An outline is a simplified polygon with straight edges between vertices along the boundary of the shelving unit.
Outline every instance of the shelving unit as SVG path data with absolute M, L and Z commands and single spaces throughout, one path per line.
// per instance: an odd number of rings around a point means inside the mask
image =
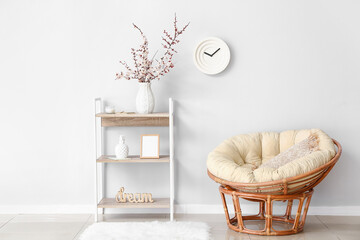
M 148 114 L 126 113 L 121 113 L 109 114 L 103 113 L 103 103 L 101 98 L 95 98 L 95 105 L 95 171 L 95 200 L 96 204 L 95 221 L 98 222 L 98 210 L 102 208 L 102 214 L 104 214 L 104 208 L 169 208 L 170 216 L 170 220 L 173 221 L 174 211 L 174 133 L 173 116 L 174 118 L 173 105 L 173 100 L 169 98 L 169 113 L 156 113 Z M 169 163 L 170 180 L 169 198 L 153 198 L 154 202 L 152 203 L 120 203 L 116 202 L 115 198 L 106 198 L 104 195 L 104 189 L 105 183 L 104 179 L 105 175 L 104 170 L 104 165 L 110 163 L 143 163 Z M 169 127 L 169 155 L 161 155 L 159 159 L 142 159 L 137 155 L 128 156 L 128 159 L 118 160 L 113 159 L 115 156 L 103 154 L 104 150 L 103 141 L 104 136 L 103 131 L 103 127 L 134 127 L 136 126 L 144 126 L 148 127 L 153 126 L 159 127 L 157 126 Z

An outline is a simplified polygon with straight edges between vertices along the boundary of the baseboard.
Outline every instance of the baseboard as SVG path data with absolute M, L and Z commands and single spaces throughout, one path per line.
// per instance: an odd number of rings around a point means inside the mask
M 6 205 L 0 205 L 0 214 L 90 214 L 94 213 L 95 207 L 92 205 Z M 310 206 L 308 214 L 311 215 L 337 215 L 356 216 L 360 216 L 360 206 Z M 223 206 L 219 204 L 180 204 L 175 206 L 175 212 L 182 214 L 223 214 L 224 212 Z M 159 213 L 159 212 L 163 213 L 167 212 L 166 210 L 142 209 L 135 209 L 133 210 L 127 210 L 126 213 Z M 243 212 L 247 214 L 254 214 L 258 212 L 257 206 L 244 204 L 242 207 Z M 105 212 L 108 213 L 119 213 L 118 209 L 110 209 Z M 232 215 L 234 212 L 232 206 L 229 206 L 229 211 Z M 278 210 L 275 206 L 274 213 Z

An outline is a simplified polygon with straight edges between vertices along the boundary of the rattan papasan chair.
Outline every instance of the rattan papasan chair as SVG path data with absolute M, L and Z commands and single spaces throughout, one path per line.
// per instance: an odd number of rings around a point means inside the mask
M 238 135 L 226 140 L 211 152 L 208 157 L 207 164 L 208 176 L 220 185 L 219 189 L 224 208 L 227 223 L 230 229 L 240 232 L 261 235 L 285 235 L 297 233 L 303 230 L 308 209 L 313 192 L 313 188 L 322 181 L 331 170 L 340 157 L 342 149 L 340 144 L 335 140 L 331 139 L 328 135 L 319 129 L 310 129 L 306 130 L 292 130 L 279 133 L 273 132 L 268 132 Z M 277 168 L 261 166 L 265 163 L 297 146 L 315 133 L 318 146 L 316 150 L 307 155 L 291 161 Z M 239 198 L 259 203 L 259 211 L 258 215 L 243 216 Z M 273 215 L 273 205 L 275 201 L 287 202 L 285 214 L 280 216 Z M 251 229 L 246 227 L 247 220 L 265 221 L 264 229 Z M 235 217 L 230 217 L 226 201 L 225 195 L 229 195 L 232 199 L 235 211 Z M 272 221 L 278 221 L 289 224 L 290 228 L 283 230 L 274 229 Z M 292 209 L 294 201 L 299 202 L 295 213 Z

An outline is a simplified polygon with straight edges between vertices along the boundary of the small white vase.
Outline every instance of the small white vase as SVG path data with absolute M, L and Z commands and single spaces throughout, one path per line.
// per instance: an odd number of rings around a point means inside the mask
M 139 83 L 139 90 L 137 94 L 136 101 L 136 109 L 137 113 L 141 113 L 144 114 L 152 113 L 154 109 L 155 101 L 151 88 L 151 83 Z
M 125 145 L 125 137 L 122 135 L 120 135 L 119 139 L 119 143 L 116 145 L 115 150 L 115 154 L 117 159 L 124 159 L 128 157 L 129 148 L 128 147 L 126 143 Z

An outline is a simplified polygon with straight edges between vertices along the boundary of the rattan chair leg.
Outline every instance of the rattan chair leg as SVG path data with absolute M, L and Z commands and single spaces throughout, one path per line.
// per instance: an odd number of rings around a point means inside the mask
M 302 218 L 301 223 L 300 225 L 304 226 L 305 225 L 305 221 L 307 216 L 307 214 L 309 207 L 312 196 L 313 195 L 309 195 L 306 200 L 306 201 L 304 209 Z
M 232 196 L 233 200 L 233 202 L 235 210 L 235 215 L 237 220 L 237 224 L 240 231 L 242 231 L 244 228 L 242 215 L 239 201 L 239 197 L 237 197 L 235 193 L 237 192 L 234 192 Z
M 261 201 L 260 203 L 259 201 L 259 214 L 258 215 L 263 218 L 265 217 L 265 202 Z
M 299 226 L 298 227 L 300 219 L 303 205 L 304 199 L 304 197 L 300 197 L 302 198 L 299 198 L 299 203 L 297 212 L 295 217 L 294 226 L 293 224 L 293 229 L 297 229 Z
M 231 224 L 230 221 L 229 213 L 228 210 L 225 197 L 224 192 L 223 194 L 220 190 L 220 193 L 222 201 L 225 214 L 227 223 L 229 225 Z
M 271 230 L 272 226 L 272 200 L 270 195 L 268 195 L 266 201 L 266 206 L 265 223 L 265 228 L 266 234 L 270 235 Z
M 293 200 L 288 200 L 288 202 L 285 215 L 284 217 L 288 220 L 291 218 L 291 214 L 292 210 Z

